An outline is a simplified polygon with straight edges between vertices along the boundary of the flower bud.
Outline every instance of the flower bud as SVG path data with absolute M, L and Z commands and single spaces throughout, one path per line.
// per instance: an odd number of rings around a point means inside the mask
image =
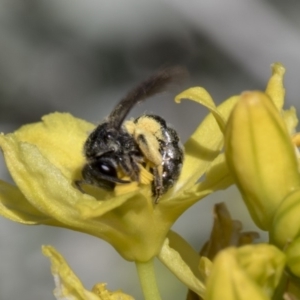
M 249 245 L 238 248 L 227 248 L 219 253 L 214 261 L 212 270 L 207 283 L 206 300 L 213 300 L 217 299 L 230 300 L 249 300 L 247 299 L 265 300 L 270 299 L 280 279 L 285 263 L 285 256 L 276 247 L 265 244 Z
M 227 125 L 225 135 L 225 153 L 228 165 L 253 219 L 257 226 L 264 230 L 268 230 L 270 226 L 275 210 L 287 194 L 291 192 L 300 186 L 300 179 L 297 161 L 294 149 L 284 121 L 271 99 L 265 93 L 257 91 L 242 93 L 239 101 L 233 110 Z

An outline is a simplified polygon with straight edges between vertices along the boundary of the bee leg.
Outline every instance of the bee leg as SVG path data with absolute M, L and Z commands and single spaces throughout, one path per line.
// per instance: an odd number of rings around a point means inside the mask
M 163 182 L 161 174 L 161 170 L 159 169 L 162 169 L 160 165 L 159 167 L 153 168 L 153 174 L 154 178 L 152 186 L 152 190 L 154 198 L 154 203 L 158 205 L 159 199 L 162 195 L 164 191 Z
M 146 158 L 156 166 L 161 165 L 163 160 L 160 151 L 160 145 L 158 140 L 154 135 L 147 132 L 145 130 L 137 129 L 136 132 L 136 140 L 140 149 Z
M 136 156 L 131 156 L 131 162 L 132 170 L 134 174 L 135 180 L 139 182 L 140 182 L 140 168 L 139 164 L 145 163 L 144 162 L 144 158 L 140 156 L 138 156 L 134 155 Z
M 154 165 L 153 170 L 153 174 L 154 178 L 152 186 L 152 190 L 154 198 L 154 203 L 157 204 L 164 191 L 162 176 L 163 171 L 162 164 L 163 160 L 162 156 L 160 152 L 160 145 L 158 139 L 152 134 L 150 134 L 143 130 L 139 129 L 140 130 L 136 130 L 136 139 L 139 147 L 147 160 L 153 165 Z
M 138 156 L 129 156 L 128 158 L 120 160 L 119 162 L 119 166 L 120 166 L 124 174 L 128 175 L 129 176 L 131 180 L 139 182 L 139 175 L 140 169 L 138 163 L 141 162 L 142 158 Z

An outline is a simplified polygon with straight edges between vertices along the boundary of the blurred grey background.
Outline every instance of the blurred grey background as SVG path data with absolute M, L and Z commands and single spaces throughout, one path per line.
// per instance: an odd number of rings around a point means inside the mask
M 250 89 L 263 89 L 270 75 L 270 64 L 276 61 L 282 62 L 287 68 L 285 80 L 288 106 L 293 105 L 299 108 L 300 44 L 300 2 L 293 0 L 246 1 L 232 0 L 189 1 L 170 0 L 158 1 L 130 0 L 124 1 L 82 0 L 0 0 L 0 131 L 9 132 L 24 124 L 39 121 L 42 115 L 55 111 L 67 111 L 78 117 L 97 123 L 103 119 L 126 92 L 161 66 L 177 64 L 184 65 L 189 69 L 191 76 L 187 82 L 167 95 L 154 97 L 134 109 L 130 115 L 137 116 L 145 111 L 159 114 L 174 126 L 184 142 L 208 112 L 198 105 L 187 101 L 179 105 L 175 104 L 172 99 L 177 92 L 189 86 L 196 85 L 205 86 L 218 104 L 229 96 Z M 107 282 L 110 290 L 121 289 L 138 299 L 142 299 L 134 264 L 122 260 L 110 245 L 93 237 L 72 231 L 42 226 L 28 227 L 0 218 L 0 300 L 16 300 L 53 299 L 52 291 L 54 287 L 48 260 L 42 256 L 40 249 L 41 244 L 51 244 L 61 252 L 88 289 L 98 282 Z M 198 251 L 210 234 L 213 203 L 226 201 L 234 218 L 243 219 L 246 230 L 255 229 L 236 190 L 232 188 L 227 191 L 218 193 L 199 203 L 178 220 L 173 229 L 182 234 Z M 186 290 L 159 262 L 156 269 L 163 300 L 184 299 Z M 8 175 L 1 159 L 0 178 L 7 179 Z

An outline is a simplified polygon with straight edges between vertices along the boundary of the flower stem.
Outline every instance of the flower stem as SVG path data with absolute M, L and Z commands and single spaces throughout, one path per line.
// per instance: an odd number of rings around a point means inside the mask
M 139 277 L 145 300 L 161 300 L 161 298 L 158 289 L 155 276 L 153 263 L 153 259 L 149 260 L 151 261 L 145 262 L 136 262 L 136 265 Z

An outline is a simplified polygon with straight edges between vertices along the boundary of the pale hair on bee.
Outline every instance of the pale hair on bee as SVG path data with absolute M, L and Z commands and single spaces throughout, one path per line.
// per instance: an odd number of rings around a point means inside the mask
M 80 191 L 84 192 L 81 185 L 86 184 L 96 186 L 109 190 L 113 190 L 116 184 L 127 184 L 134 181 L 140 183 L 141 181 L 140 175 L 141 167 L 148 166 L 150 171 L 153 175 L 152 192 L 154 199 L 154 203 L 158 203 L 160 197 L 172 187 L 178 178 L 180 174 L 184 157 L 184 149 L 175 130 L 169 126 L 163 118 L 159 116 L 150 114 L 145 114 L 135 119 L 124 121 L 131 109 L 138 103 L 154 95 L 165 91 L 170 84 L 178 82 L 187 77 L 187 72 L 185 68 L 176 66 L 177 67 L 164 68 L 141 83 L 127 94 L 116 106 L 104 122 L 97 126 L 88 137 L 84 145 L 83 150 L 86 162 L 82 170 L 82 180 L 76 180 L 75 184 Z M 120 172 L 125 176 L 120 179 Z

